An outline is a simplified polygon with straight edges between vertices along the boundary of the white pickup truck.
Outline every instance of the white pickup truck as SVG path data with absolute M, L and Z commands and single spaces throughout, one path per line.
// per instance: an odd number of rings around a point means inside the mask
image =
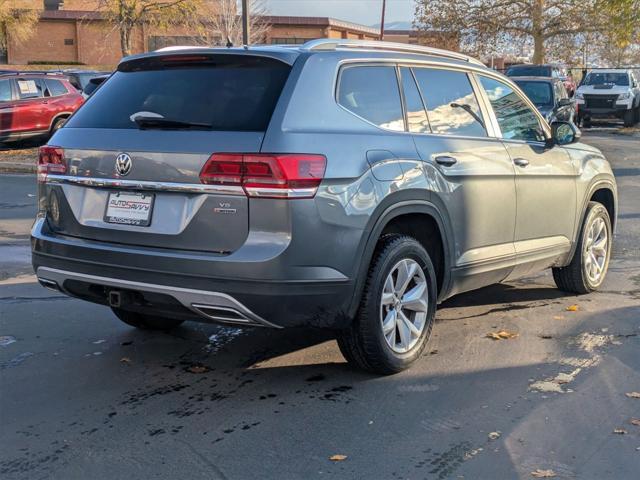
M 578 108 L 578 120 L 585 127 L 589 127 L 593 118 L 610 118 L 614 117 L 622 119 L 627 127 L 640 122 L 640 83 L 633 72 L 628 69 L 598 69 L 587 74 L 576 91 L 575 97 Z

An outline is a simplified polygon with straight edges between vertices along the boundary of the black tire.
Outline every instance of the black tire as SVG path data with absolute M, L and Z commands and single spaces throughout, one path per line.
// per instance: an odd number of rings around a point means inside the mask
M 640 123 L 640 103 L 635 109 L 635 123 Z
M 169 330 L 182 324 L 184 320 L 175 319 L 164 317 L 127 311 L 117 308 L 112 308 L 113 313 L 124 323 L 133 327 L 146 330 Z
M 631 127 L 634 125 L 636 116 L 635 109 L 630 109 L 626 111 L 625 112 L 623 116 L 624 126 L 627 127 Z
M 565 267 L 557 268 L 552 269 L 554 281 L 559 289 L 566 292 L 581 294 L 589 293 L 599 288 L 605 278 L 608 267 L 611 254 L 613 240 L 611 222 L 607 209 L 601 204 L 597 202 L 590 202 L 586 211 L 581 228 L 578 242 L 571 263 Z M 606 258 L 603 265 L 602 274 L 596 282 L 592 281 L 587 273 L 585 245 L 587 241 L 588 232 L 589 228 L 597 218 L 602 218 L 604 221 L 608 237 Z
M 348 362 L 364 370 L 383 375 L 394 374 L 406 369 L 419 358 L 425 347 L 430 336 L 435 317 L 437 294 L 435 269 L 427 252 L 418 241 L 408 235 L 393 235 L 383 236 L 376 249 L 367 276 L 358 312 L 350 328 L 340 331 L 337 337 L 339 348 Z M 414 346 L 404 353 L 398 353 L 393 350 L 385 338 L 382 327 L 382 292 L 388 276 L 397 264 L 405 259 L 415 261 L 423 271 L 427 294 L 427 310 L 423 328 Z
M 66 118 L 57 118 L 53 123 L 50 130 L 50 136 L 53 136 L 64 124 L 66 120 Z

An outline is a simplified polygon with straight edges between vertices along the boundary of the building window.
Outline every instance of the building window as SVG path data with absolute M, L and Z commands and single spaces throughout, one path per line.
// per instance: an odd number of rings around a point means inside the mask
M 64 45 L 66 46 L 70 46 L 74 45 L 74 39 L 64 39 Z

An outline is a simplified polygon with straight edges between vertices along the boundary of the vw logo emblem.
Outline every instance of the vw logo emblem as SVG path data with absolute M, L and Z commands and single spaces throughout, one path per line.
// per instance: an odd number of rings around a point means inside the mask
M 130 156 L 126 153 L 122 153 L 117 156 L 115 163 L 115 167 L 116 173 L 120 176 L 125 176 L 129 174 L 131 170 L 132 166 L 132 160 Z

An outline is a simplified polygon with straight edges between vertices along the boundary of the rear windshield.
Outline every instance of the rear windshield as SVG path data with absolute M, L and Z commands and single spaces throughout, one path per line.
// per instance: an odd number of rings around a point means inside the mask
M 551 77 L 551 68 L 547 66 L 540 66 L 532 65 L 530 66 L 520 66 L 510 67 L 506 72 L 506 76 L 538 76 Z
M 586 78 L 584 82 L 585 85 L 604 85 L 608 84 L 610 85 L 629 86 L 629 76 L 625 73 L 589 73 Z
M 149 62 L 139 69 L 134 68 L 129 71 L 118 71 L 108 79 L 67 123 L 69 128 L 139 129 L 134 119 L 141 116 L 159 118 L 179 122 L 208 125 L 213 130 L 238 131 L 265 131 L 290 70 L 289 66 L 276 60 L 258 57 L 221 55 L 199 63 L 181 63 L 173 65 L 168 62 Z
M 537 105 L 553 105 L 553 96 L 551 84 L 546 82 L 528 81 L 515 81 L 518 85 L 526 94 L 533 103 Z

